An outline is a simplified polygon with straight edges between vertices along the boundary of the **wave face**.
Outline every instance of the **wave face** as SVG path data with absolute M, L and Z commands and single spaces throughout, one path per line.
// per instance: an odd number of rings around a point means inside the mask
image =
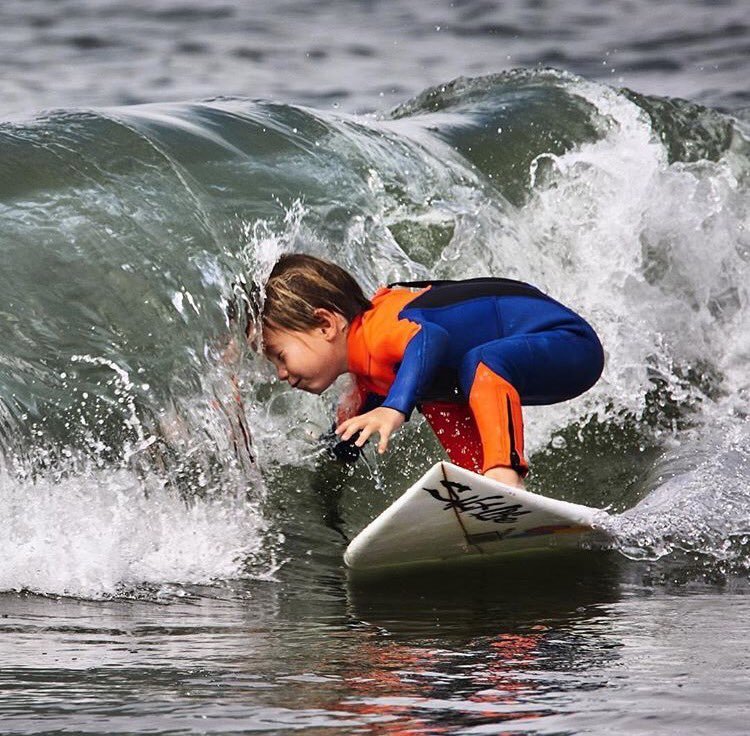
M 599 332 L 608 355 L 604 379 L 581 400 L 527 411 L 528 439 L 537 490 L 626 512 L 613 521 L 618 548 L 628 556 L 654 558 L 677 552 L 709 571 L 746 569 L 750 528 L 749 321 L 748 138 L 739 121 L 708 108 L 614 89 L 555 71 L 525 71 L 455 81 L 429 90 L 384 116 L 354 116 L 241 99 L 58 112 L 0 128 L 2 231 L 0 235 L 0 439 L 3 461 L 3 511 L 15 526 L 2 554 L 23 538 L 26 550 L 0 578 L 0 588 L 95 596 L 176 582 L 203 582 L 218 577 L 273 574 L 278 556 L 321 543 L 325 527 L 307 524 L 300 543 L 280 540 L 279 508 L 317 473 L 321 449 L 312 439 L 328 427 L 331 402 L 289 393 L 242 343 L 244 320 L 227 320 L 227 305 L 242 308 L 244 294 L 261 285 L 279 252 L 298 248 L 330 258 L 353 272 L 367 290 L 392 280 L 502 275 L 530 281 L 584 314 Z M 356 498 L 356 485 L 372 471 L 384 492 L 383 504 L 405 486 L 404 457 L 410 458 L 409 478 L 438 454 L 425 426 L 413 421 L 386 460 L 342 478 L 341 505 L 354 529 L 377 509 Z

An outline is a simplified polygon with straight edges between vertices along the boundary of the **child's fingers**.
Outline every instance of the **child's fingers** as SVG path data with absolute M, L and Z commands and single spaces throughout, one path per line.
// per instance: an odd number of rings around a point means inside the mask
M 343 423 L 336 429 L 336 433 L 340 435 L 342 441 L 346 441 L 364 426 L 365 422 L 362 422 L 360 417 L 356 417 Z
M 377 428 L 374 424 L 369 424 L 361 429 L 360 434 L 354 444 L 359 447 L 363 447 L 365 443 L 372 434 Z
M 354 417 L 345 420 L 335 429 L 335 433 L 340 436 L 342 441 L 347 441 L 359 431 L 359 435 L 353 444 L 358 447 L 363 447 L 369 438 L 376 432 L 381 436 L 377 448 L 380 455 L 387 450 L 390 436 L 396 427 L 378 415 L 376 410 L 367 414 Z

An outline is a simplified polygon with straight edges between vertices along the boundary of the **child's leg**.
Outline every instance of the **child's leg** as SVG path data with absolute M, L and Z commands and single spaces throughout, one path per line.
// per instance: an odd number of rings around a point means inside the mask
M 478 349 L 467 355 L 462 366 L 461 376 L 462 388 L 468 397 L 470 409 L 475 421 L 481 440 L 483 455 L 481 472 L 486 473 L 489 469 L 498 467 L 510 468 L 522 478 L 528 473 L 528 464 L 524 456 L 524 435 L 520 396 L 514 386 L 498 371 L 485 362 L 486 358 L 493 357 L 491 350 Z M 470 375 L 472 379 L 470 384 L 464 380 L 464 375 Z M 490 343 L 486 349 L 496 343 Z
M 443 401 L 428 401 L 420 404 L 419 409 L 426 419 L 452 462 L 459 466 L 478 473 L 482 471 L 483 450 L 480 435 L 469 407 L 465 404 Z
M 434 401 L 421 404 L 420 411 L 425 416 L 448 455 L 450 460 L 457 465 L 477 473 L 482 473 L 484 452 L 480 435 L 472 413 L 468 405 L 451 402 Z M 487 471 L 487 476 L 511 486 L 523 485 L 520 474 L 510 468 L 494 466 Z
M 567 400 L 584 392 L 597 381 L 603 366 L 603 354 L 600 343 L 591 329 L 586 325 L 578 329 L 563 329 L 496 340 L 469 351 L 462 362 L 459 373 L 460 387 L 467 397 L 480 434 L 484 453 L 482 472 L 496 466 L 512 468 L 522 476 L 529 468 L 523 456 L 523 428 L 520 404 L 548 404 Z

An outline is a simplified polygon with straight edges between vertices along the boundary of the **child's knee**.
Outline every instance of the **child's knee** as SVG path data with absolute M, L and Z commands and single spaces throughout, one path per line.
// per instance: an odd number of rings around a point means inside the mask
M 503 355 L 501 351 L 491 350 L 486 346 L 482 345 L 467 352 L 462 360 L 459 371 L 459 377 L 460 387 L 465 396 L 469 398 L 477 376 L 479 366 L 483 365 L 486 369 L 514 387 L 518 390 L 513 361 L 507 356 Z

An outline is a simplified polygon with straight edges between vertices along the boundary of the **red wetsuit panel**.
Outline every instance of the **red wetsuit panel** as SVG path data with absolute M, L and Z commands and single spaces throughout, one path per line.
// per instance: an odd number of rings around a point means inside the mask
M 507 382 L 480 363 L 470 397 L 470 405 L 440 401 L 424 402 L 419 407 L 453 463 L 478 473 L 483 473 L 494 466 L 511 467 L 524 477 L 528 471 L 528 465 L 524 457 L 524 438 L 520 399 L 516 390 Z
M 369 392 L 367 388 L 359 377 L 355 377 L 353 384 L 340 398 L 336 410 L 336 424 L 338 425 L 351 418 L 360 414 L 365 403 Z
M 468 405 L 443 401 L 433 401 L 420 404 L 419 409 L 427 420 L 442 446 L 446 451 L 451 462 L 459 466 L 478 473 L 482 473 L 483 459 L 482 440 Z

